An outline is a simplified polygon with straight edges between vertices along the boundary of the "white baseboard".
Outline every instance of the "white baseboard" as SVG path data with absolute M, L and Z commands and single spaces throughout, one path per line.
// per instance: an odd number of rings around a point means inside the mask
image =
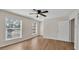
M 71 42 L 72 41 L 67 41 L 64 39 L 59 39 L 55 37 L 51 37 L 43 35 L 44 38 L 51 39 L 63 41 L 67 42 Z
M 43 36 L 43 38 L 53 39 L 57 39 L 58 38 L 46 36 Z

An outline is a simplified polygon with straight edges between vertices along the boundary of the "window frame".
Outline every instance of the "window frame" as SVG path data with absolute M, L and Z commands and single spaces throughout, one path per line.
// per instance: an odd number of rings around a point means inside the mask
M 22 38 L 22 20 L 18 19 L 19 18 L 13 17 L 13 16 L 7 16 L 7 17 L 5 17 L 5 40 L 14 40 L 14 39 Z M 20 21 L 20 28 L 7 28 L 6 24 L 7 25 L 7 19 L 10 20 L 9 18 L 12 18 L 12 20 L 15 20 L 16 19 Z M 16 36 L 16 37 L 9 38 L 7 37 L 9 35 L 7 34 L 9 32 L 7 31 L 8 29 L 16 29 L 14 31 L 18 29 L 20 30 L 20 33 L 19 34 L 20 36 Z M 14 18 L 14 19 L 13 19 Z
M 37 28 L 38 24 L 35 20 L 32 24 L 32 35 L 33 35 L 38 33 Z

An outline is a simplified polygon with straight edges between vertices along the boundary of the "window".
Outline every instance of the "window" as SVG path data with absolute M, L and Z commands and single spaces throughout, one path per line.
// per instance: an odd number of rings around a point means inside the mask
M 5 22 L 6 20 L 6 40 L 10 40 L 18 38 L 22 38 L 22 20 L 20 20 L 14 17 L 6 17 Z
M 37 34 L 37 22 L 33 22 L 32 25 L 32 34 Z

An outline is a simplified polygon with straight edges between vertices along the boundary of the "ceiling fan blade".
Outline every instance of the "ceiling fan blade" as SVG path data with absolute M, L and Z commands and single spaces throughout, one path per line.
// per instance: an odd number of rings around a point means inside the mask
M 45 17 L 47 16 L 41 13 L 39 14 L 41 15 Z
M 40 12 L 43 13 L 48 13 L 48 11 L 42 11 L 44 12 Z
M 36 11 L 38 10 L 34 9 L 32 10 Z

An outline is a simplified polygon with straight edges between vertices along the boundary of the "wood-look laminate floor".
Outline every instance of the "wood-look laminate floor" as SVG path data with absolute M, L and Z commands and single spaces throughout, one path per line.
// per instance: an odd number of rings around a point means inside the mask
M 23 42 L 18 43 L 4 47 L 0 48 L 0 50 L 74 50 L 74 44 L 72 43 L 60 41 L 51 39 L 46 39 L 41 36 L 31 39 L 27 40 Z

